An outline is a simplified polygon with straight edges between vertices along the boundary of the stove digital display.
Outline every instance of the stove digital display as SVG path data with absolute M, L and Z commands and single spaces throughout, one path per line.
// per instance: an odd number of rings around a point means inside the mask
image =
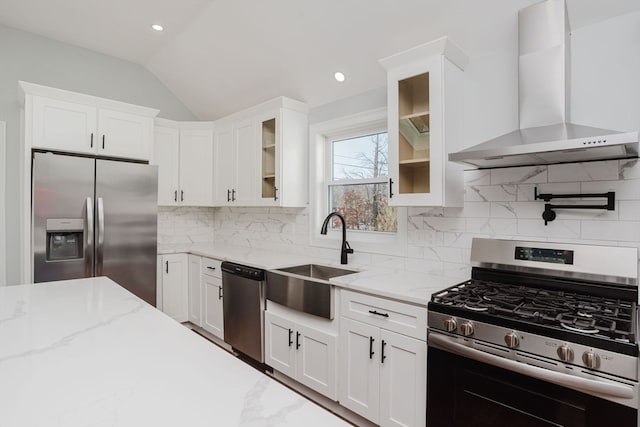
M 534 248 L 517 246 L 515 250 L 515 259 L 520 260 L 561 264 L 566 264 L 573 265 L 574 251 L 570 250 L 560 250 L 554 249 Z

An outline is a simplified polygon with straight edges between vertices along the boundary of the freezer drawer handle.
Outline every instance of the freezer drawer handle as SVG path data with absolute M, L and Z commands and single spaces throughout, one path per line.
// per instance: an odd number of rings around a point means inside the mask
M 389 314 L 387 313 L 382 313 L 375 310 L 369 310 L 369 313 L 372 314 L 384 317 L 389 317 Z
M 373 344 L 375 340 L 373 337 L 370 337 L 369 346 L 369 356 L 371 360 L 372 358 L 375 353 L 373 350 Z

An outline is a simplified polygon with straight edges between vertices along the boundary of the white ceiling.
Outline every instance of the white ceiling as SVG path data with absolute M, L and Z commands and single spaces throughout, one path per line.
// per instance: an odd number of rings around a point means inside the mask
M 213 119 L 280 95 L 288 96 L 317 106 L 385 85 L 385 75 L 377 59 L 445 35 L 449 36 L 472 56 L 490 54 L 513 46 L 517 25 L 517 11 L 539 0 L 174 0 L 0 0 L 0 23 L 142 64 L 157 76 L 201 119 Z M 571 27 L 575 29 L 640 9 L 640 0 L 567 0 Z M 346 73 L 347 81 L 339 85 L 332 77 L 336 70 Z M 165 25 L 165 31 L 159 34 L 150 29 L 152 22 Z

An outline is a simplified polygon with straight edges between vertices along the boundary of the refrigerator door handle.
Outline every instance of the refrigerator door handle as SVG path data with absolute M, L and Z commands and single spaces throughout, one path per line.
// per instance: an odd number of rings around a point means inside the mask
M 94 259 L 94 205 L 91 197 L 87 197 L 85 202 L 86 214 L 86 241 L 84 250 L 85 260 L 85 277 L 93 277 Z
M 96 254 L 97 258 L 96 263 L 96 276 L 102 276 L 104 269 L 103 263 L 104 259 L 104 203 L 102 197 L 97 198 L 97 249 Z

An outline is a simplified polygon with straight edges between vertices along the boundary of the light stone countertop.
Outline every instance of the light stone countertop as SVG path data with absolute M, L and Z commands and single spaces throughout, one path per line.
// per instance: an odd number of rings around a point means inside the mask
M 94 278 L 16 286 L 0 287 L 0 419 L 0 427 L 155 426 L 339 426 L 348 425 L 344 421 L 251 367 L 168 317 L 107 278 Z
M 366 293 L 426 307 L 433 293 L 454 285 L 460 283 L 461 279 L 387 268 L 380 266 L 364 269 L 328 261 L 322 258 L 257 249 L 247 247 L 229 246 L 217 246 L 211 243 L 200 243 L 189 245 L 176 245 L 163 248 L 159 254 L 186 253 L 228 261 L 268 270 L 310 263 L 314 263 L 358 270 L 358 273 L 333 278 L 329 281 L 338 287 Z

